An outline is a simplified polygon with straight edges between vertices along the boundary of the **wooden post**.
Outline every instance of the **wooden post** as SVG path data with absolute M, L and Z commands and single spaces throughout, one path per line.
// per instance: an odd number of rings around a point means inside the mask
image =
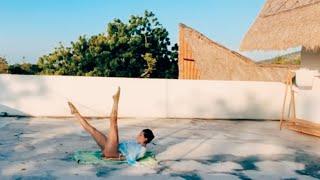
M 293 119 L 294 124 L 295 123 L 297 118 L 296 117 L 296 112 L 295 97 L 293 88 L 293 84 L 292 80 L 293 76 L 291 71 L 289 71 L 288 74 L 286 82 L 285 92 L 284 96 L 285 95 L 282 108 L 280 122 L 280 130 L 282 130 L 283 124 L 290 123 L 290 119 L 291 121 Z M 285 109 L 287 100 L 288 92 L 289 86 L 290 88 L 290 96 L 288 114 L 287 119 L 285 116 Z M 293 110 L 293 115 L 292 113 Z
M 284 113 L 285 113 L 285 109 L 286 101 L 287 97 L 288 87 L 290 83 L 290 81 L 292 81 L 291 73 L 292 72 L 288 71 L 288 75 L 286 80 L 285 83 L 286 87 L 285 88 L 284 99 L 282 109 L 280 121 L 280 130 L 282 130 L 283 121 L 285 120 Z

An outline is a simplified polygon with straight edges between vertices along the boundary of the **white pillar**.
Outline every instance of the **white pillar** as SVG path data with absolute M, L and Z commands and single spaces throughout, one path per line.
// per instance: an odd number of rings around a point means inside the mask
M 317 50 L 308 50 L 304 47 L 302 48 L 301 57 L 301 66 L 302 68 L 306 68 L 312 70 L 316 70 L 320 71 L 320 48 Z

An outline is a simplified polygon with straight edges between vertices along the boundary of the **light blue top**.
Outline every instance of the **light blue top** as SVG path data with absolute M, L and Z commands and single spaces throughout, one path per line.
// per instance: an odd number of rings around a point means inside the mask
M 137 165 L 137 160 L 143 157 L 145 157 L 144 156 L 146 152 L 146 148 L 140 144 L 138 143 L 134 140 L 126 140 L 128 141 L 123 141 L 119 143 L 118 149 L 121 154 L 126 157 L 126 159 L 129 165 Z

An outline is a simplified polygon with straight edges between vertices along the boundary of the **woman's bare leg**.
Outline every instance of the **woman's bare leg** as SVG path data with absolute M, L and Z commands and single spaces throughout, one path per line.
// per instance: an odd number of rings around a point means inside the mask
M 104 134 L 99 131 L 94 127 L 90 125 L 86 119 L 81 115 L 74 105 L 70 102 L 68 102 L 68 104 L 71 110 L 71 114 L 73 114 L 80 122 L 83 127 L 93 138 L 101 149 L 103 151 L 107 142 L 107 138 Z
M 105 146 L 104 155 L 109 158 L 117 158 L 119 157 L 118 146 L 119 142 L 118 129 L 117 120 L 118 110 L 118 106 L 120 95 L 120 87 L 118 87 L 118 89 L 116 93 L 113 97 L 113 100 L 114 102 L 110 116 L 110 126 L 108 136 L 108 140 Z

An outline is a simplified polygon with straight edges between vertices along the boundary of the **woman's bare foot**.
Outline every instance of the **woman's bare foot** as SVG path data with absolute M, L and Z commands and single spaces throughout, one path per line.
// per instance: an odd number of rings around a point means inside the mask
M 118 102 L 120 97 L 120 87 L 118 87 L 116 94 L 113 95 L 113 100 Z
M 69 107 L 71 111 L 71 114 L 75 114 L 79 113 L 75 106 L 70 102 L 68 102 Z

